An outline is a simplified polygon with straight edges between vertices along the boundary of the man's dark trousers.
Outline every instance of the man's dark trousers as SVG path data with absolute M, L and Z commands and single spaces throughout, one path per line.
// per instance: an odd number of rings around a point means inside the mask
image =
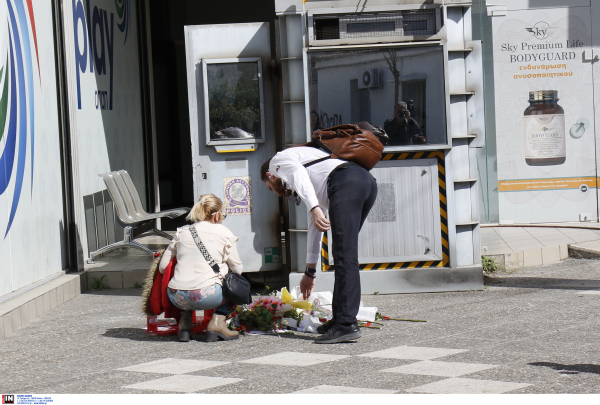
M 377 193 L 377 182 L 367 170 L 356 164 L 350 163 L 336 169 L 330 175 L 328 183 L 329 212 L 332 234 L 332 251 L 335 267 L 335 277 L 332 308 L 335 323 L 354 323 L 359 309 L 361 292 L 358 256 L 358 234 L 376 199 Z

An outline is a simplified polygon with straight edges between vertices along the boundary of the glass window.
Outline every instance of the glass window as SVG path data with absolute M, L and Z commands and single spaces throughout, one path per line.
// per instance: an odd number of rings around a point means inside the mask
M 260 61 L 256 62 L 216 63 L 206 63 L 208 118 L 207 128 L 209 132 L 211 141 L 244 140 L 253 140 L 257 138 L 262 138 L 261 89 L 261 84 L 259 66 Z
M 442 48 L 438 46 L 431 47 L 389 48 L 364 50 L 316 51 L 309 53 L 309 90 L 312 130 L 330 127 L 335 125 L 365 121 L 383 127 L 390 137 L 389 147 L 399 146 L 435 144 L 447 144 L 445 111 L 446 105 Z

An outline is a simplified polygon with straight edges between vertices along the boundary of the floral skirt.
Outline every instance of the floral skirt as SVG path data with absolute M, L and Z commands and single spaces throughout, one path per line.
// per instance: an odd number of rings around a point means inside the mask
M 227 315 L 231 306 L 229 301 L 223 297 L 222 290 L 222 286 L 218 284 L 213 285 L 194 290 L 180 290 L 169 288 L 167 288 L 167 293 L 170 300 L 175 306 L 183 310 L 202 310 L 217 309 L 217 313 Z

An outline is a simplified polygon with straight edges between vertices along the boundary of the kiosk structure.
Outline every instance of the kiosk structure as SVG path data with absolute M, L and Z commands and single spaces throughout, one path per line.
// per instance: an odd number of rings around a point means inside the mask
M 289 286 L 298 285 L 305 267 L 307 218 L 305 205 L 290 205 L 260 187 L 259 165 L 279 150 L 309 141 L 312 130 L 366 120 L 385 129 L 391 138 L 381 160 L 371 172 L 378 182 L 378 198 L 359 236 L 359 259 L 363 293 L 456 291 L 483 288 L 480 248 L 476 149 L 484 145 L 484 125 L 481 41 L 472 40 L 471 2 L 374 0 L 357 6 L 356 1 L 324 1 L 276 0 L 275 49 L 271 48 L 269 23 L 188 26 L 185 31 L 195 196 L 222 189 L 229 215 L 228 224 L 240 238 L 239 244 L 246 271 L 290 270 Z M 329 233 L 323 238 L 318 289 L 333 289 L 335 264 L 328 250 Z

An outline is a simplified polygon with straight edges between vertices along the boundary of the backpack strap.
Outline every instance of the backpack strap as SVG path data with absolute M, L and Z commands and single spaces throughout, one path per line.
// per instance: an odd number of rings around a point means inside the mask
M 303 165 L 306 168 L 313 165 L 332 158 L 330 157 L 332 156 L 327 156 L 316 160 L 314 160 Z
M 320 139 L 313 139 L 312 143 L 315 143 L 312 146 L 322 150 L 323 151 L 329 154 L 329 156 L 324 157 L 307 163 L 303 165 L 306 169 L 307 168 L 313 165 L 329 159 L 331 158 L 331 156 L 332 152 L 322 143 Z M 317 133 L 321 132 L 319 130 Z M 339 134 L 339 129 L 338 132 Z

